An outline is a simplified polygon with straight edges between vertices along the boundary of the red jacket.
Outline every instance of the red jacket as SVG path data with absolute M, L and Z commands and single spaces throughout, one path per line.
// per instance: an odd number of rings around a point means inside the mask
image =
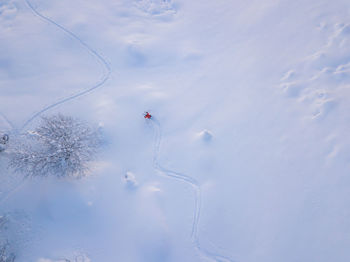
M 144 116 L 144 118 L 149 119 L 151 118 L 151 116 L 147 111 Z

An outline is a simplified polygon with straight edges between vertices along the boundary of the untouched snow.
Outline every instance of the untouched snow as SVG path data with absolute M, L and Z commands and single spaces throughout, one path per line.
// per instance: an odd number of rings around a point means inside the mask
M 0 131 L 12 135 L 36 127 L 41 115 L 67 114 L 101 126 L 104 138 L 104 144 L 96 162 L 92 163 L 90 176 L 79 180 L 68 180 L 52 178 L 30 179 L 7 171 L 7 152 L 0 153 L 0 216 L 6 216 L 6 226 L 1 231 L 0 240 L 8 239 L 11 250 L 17 257 L 16 262 L 57 262 L 66 258 L 72 261 L 111 262 L 206 261 L 265 262 L 348 262 L 350 258 L 350 210 L 348 206 L 350 199 L 350 140 L 348 136 L 350 127 L 350 2 L 343 0 L 278 1 L 274 0 L 222 1 L 149 0 L 85 1 L 4 0 L 0 4 Z M 155 117 L 150 121 L 143 119 L 143 111 L 149 111 Z

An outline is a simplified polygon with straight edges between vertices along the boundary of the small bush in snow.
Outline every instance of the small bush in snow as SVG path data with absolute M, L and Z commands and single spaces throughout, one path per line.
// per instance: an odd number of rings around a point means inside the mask
M 10 167 L 16 171 L 21 172 L 29 176 L 47 176 L 51 175 L 59 177 L 80 177 L 86 174 L 88 170 L 88 164 L 93 158 L 99 145 L 99 137 L 98 132 L 77 119 L 59 114 L 48 117 L 42 117 L 42 121 L 39 127 L 25 135 L 26 139 L 16 143 L 12 148 L 11 152 Z

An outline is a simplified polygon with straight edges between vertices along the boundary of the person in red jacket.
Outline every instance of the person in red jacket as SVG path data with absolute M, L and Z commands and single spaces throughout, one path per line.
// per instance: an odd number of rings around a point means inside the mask
M 148 113 L 150 112 L 145 112 L 144 114 L 144 118 L 147 119 L 151 119 L 152 116 Z

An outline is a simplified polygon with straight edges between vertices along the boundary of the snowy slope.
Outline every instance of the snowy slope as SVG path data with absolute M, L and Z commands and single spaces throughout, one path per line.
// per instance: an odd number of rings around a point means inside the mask
M 64 113 L 102 125 L 105 143 L 89 177 L 79 180 L 25 179 L 6 170 L 6 156 L 0 154 L 0 211 L 9 217 L 8 228 L 1 237 L 8 238 L 19 262 L 36 262 L 57 261 L 83 254 L 93 261 L 113 262 L 118 261 L 172 261 L 309 262 L 350 261 L 350 210 L 348 206 L 350 189 L 349 168 L 350 144 L 349 134 L 350 64 L 350 2 L 343 0 L 267 1 L 214 1 L 154 0 L 82 1 L 4 0 L 0 5 L 0 110 L 0 129 L 10 133 L 35 127 L 39 119 L 36 114 L 46 108 L 45 114 Z M 155 120 L 145 121 L 141 113 L 147 110 L 154 114 Z M 72 97 L 89 90 L 93 91 L 80 96 Z

